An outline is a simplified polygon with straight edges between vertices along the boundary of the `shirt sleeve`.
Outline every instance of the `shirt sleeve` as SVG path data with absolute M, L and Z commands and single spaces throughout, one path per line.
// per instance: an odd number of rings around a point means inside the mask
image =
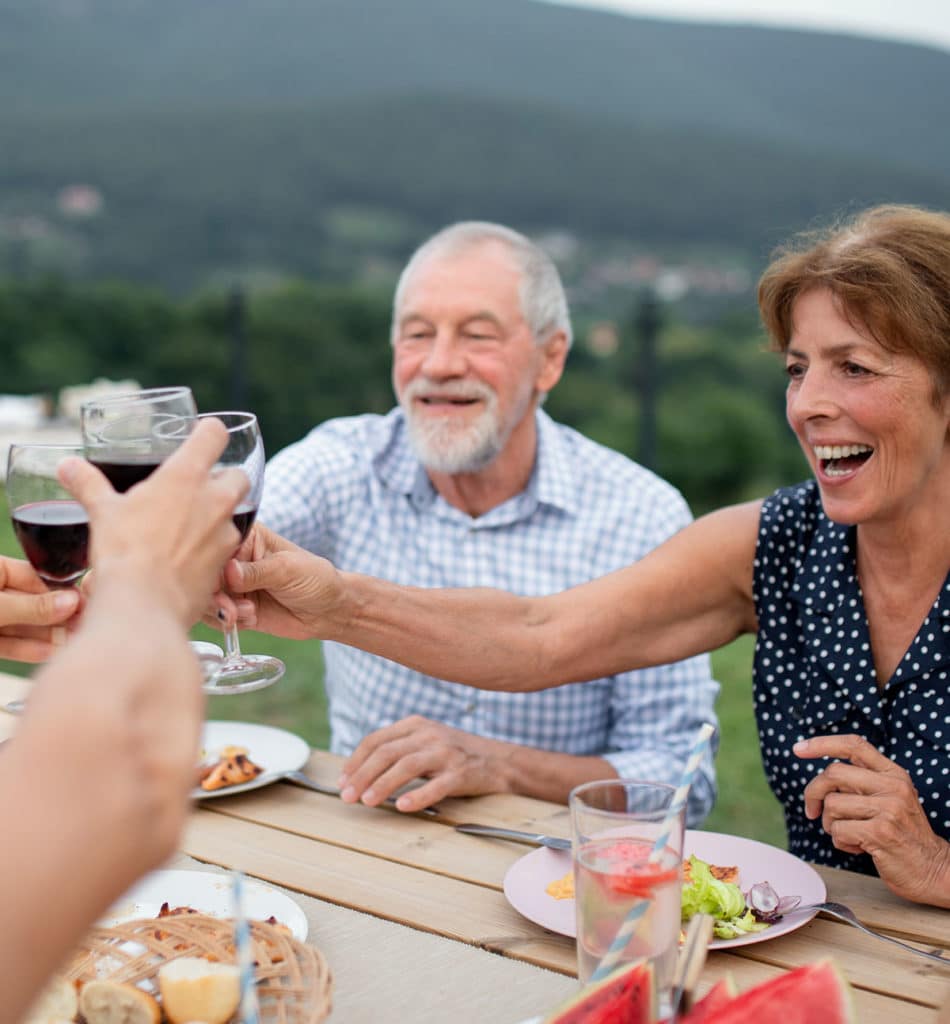
M 714 709 L 720 686 L 712 675 L 709 657 L 705 654 L 679 662 L 615 675 L 611 703 L 611 721 L 607 749 L 602 756 L 610 763 L 621 777 L 656 780 L 677 785 L 700 728 L 706 721 L 716 726 L 717 730 L 691 787 L 687 807 L 687 826 L 698 826 L 712 809 L 716 796 L 714 757 L 718 742 L 718 721 Z M 658 495 L 645 519 L 649 524 L 649 549 L 658 546 L 693 520 L 686 501 L 670 487 Z
M 717 733 L 704 758 L 690 790 L 687 808 L 687 827 L 697 827 L 712 809 L 716 795 L 714 754 L 718 739 L 718 724 L 714 709 L 719 686 L 712 676 L 708 655 L 703 655 L 669 665 L 622 674 L 616 677 L 612 703 L 613 717 L 608 749 L 603 755 L 622 778 L 649 779 L 677 785 L 701 725 L 707 721 L 717 726 Z

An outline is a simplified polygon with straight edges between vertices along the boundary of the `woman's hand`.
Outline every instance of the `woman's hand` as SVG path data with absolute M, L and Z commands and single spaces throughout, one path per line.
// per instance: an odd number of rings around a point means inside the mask
M 807 785 L 804 792 L 805 814 L 810 819 L 820 817 L 836 848 L 852 854 L 866 853 L 871 856 L 882 879 L 897 894 L 915 902 L 950 907 L 950 845 L 934 833 L 920 804 L 917 792 L 907 772 L 858 735 L 826 735 L 799 742 L 793 748 L 796 755 L 803 758 L 836 758 L 841 760 L 828 766 Z
M 216 595 L 220 621 L 229 622 L 235 617 L 240 626 L 295 639 L 306 639 L 324 635 L 320 627 L 325 612 L 334 605 L 338 589 L 338 573 L 329 562 L 298 547 L 260 524 L 256 524 L 235 557 L 225 568 L 225 583 L 236 598 L 232 599 L 225 594 Z
M 79 612 L 82 600 L 76 588 L 49 590 L 27 562 L 0 556 L 0 657 L 27 662 L 40 662 L 50 657 L 63 633 L 63 625 Z

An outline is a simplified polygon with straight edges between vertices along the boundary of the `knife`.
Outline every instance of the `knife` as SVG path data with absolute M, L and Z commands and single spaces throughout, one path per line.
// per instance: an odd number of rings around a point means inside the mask
M 286 781 L 302 787 L 327 795 L 339 797 L 341 792 L 337 787 L 318 782 L 299 770 L 270 772 L 258 777 L 256 781 L 264 779 L 268 781 Z M 428 816 L 436 816 L 439 812 L 437 807 L 431 806 L 421 810 L 416 813 Z M 397 793 L 383 801 L 383 805 L 395 806 L 396 800 L 401 793 Z
M 571 840 L 539 833 L 532 833 L 502 828 L 469 823 L 455 825 L 455 830 L 467 834 L 506 839 L 529 844 L 542 846 L 557 850 L 571 850 Z

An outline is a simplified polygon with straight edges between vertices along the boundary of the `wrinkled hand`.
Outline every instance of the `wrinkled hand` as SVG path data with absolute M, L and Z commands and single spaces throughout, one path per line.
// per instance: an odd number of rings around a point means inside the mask
M 350 804 L 359 801 L 371 806 L 378 805 L 401 787 L 418 778 L 429 780 L 399 797 L 396 804 L 400 811 L 415 812 L 450 796 L 469 796 L 508 791 L 504 752 L 509 745 L 468 733 L 418 715 L 413 715 L 367 735 L 346 762 L 339 783 L 342 799 Z
M 895 893 L 913 901 L 950 906 L 950 845 L 934 833 L 919 802 L 917 792 L 907 772 L 858 735 L 827 735 L 796 743 L 793 751 L 802 758 L 838 758 L 842 760 L 828 766 L 805 787 L 804 795 L 806 816 L 811 819 L 820 817 L 836 848 L 852 854 L 869 853 L 881 877 Z
M 79 612 L 82 600 L 76 588 L 49 590 L 27 562 L 0 556 L 0 657 L 27 662 L 37 662 L 45 660 L 51 656 L 62 633 L 63 625 Z
M 223 621 L 229 622 L 236 616 L 239 626 L 294 639 L 305 639 L 324 636 L 321 624 L 324 614 L 336 601 L 338 589 L 338 574 L 329 562 L 300 548 L 258 523 L 254 527 L 235 557 L 225 568 L 225 583 L 234 595 L 244 595 L 232 602 L 225 594 L 215 594 L 215 603 L 224 612 Z M 207 621 L 220 625 L 221 616 Z
M 232 519 L 234 509 L 249 488 L 248 478 L 237 468 L 209 473 L 227 443 L 225 427 L 216 420 L 202 420 L 185 443 L 149 477 L 124 494 L 118 494 L 100 472 L 83 459 L 65 459 L 58 471 L 61 482 L 89 512 L 91 545 L 90 564 L 100 579 L 113 572 L 135 577 L 166 602 L 179 621 L 189 625 L 197 618 L 215 587 L 222 567 L 241 541 Z

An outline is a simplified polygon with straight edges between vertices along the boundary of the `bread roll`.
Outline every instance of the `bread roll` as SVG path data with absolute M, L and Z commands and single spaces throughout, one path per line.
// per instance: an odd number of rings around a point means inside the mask
M 54 1021 L 71 1021 L 76 1017 L 78 1010 L 78 999 L 74 984 L 62 978 L 54 978 L 47 986 L 33 1005 L 24 1019 L 23 1024 L 49 1024 Z
M 237 965 L 209 961 L 199 957 L 180 957 L 165 964 L 158 970 L 158 981 L 165 1015 L 172 1024 L 186 1024 L 197 1021 L 207 1024 L 226 1024 L 238 1008 L 240 997 L 240 974 Z
M 83 985 L 79 998 L 79 1009 L 88 1024 L 159 1024 L 161 1014 L 157 1002 L 152 996 L 133 985 L 104 979 L 91 981 Z

